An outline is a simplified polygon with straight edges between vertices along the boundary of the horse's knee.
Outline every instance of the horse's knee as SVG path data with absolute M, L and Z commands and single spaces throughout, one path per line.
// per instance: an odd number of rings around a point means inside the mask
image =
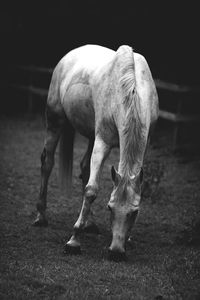
M 98 188 L 93 186 L 86 186 L 84 195 L 86 200 L 90 203 L 91 203 L 96 199 L 98 191 Z

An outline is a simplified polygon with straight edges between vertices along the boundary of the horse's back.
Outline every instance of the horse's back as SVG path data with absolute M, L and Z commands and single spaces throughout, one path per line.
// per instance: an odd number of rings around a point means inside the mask
M 113 59 L 115 52 L 105 47 L 93 45 L 87 45 L 78 48 L 71 51 L 65 56 L 61 60 L 58 64 L 55 71 L 60 74 L 59 84 L 60 88 L 59 92 L 60 96 L 60 101 L 66 115 L 77 131 L 88 137 L 94 135 L 95 125 L 94 99 L 92 98 L 96 75 L 101 68 Z
M 97 45 L 93 45 L 87 44 L 89 45 L 82 46 L 70 51 L 60 60 L 59 64 L 62 64 L 64 68 L 68 68 L 67 67 L 70 62 L 73 62 L 73 66 L 77 65 L 76 66 L 77 68 L 81 68 L 90 72 L 94 71 L 96 68 L 100 67 L 104 64 L 108 63 L 113 57 L 115 55 L 115 51 L 105 47 Z

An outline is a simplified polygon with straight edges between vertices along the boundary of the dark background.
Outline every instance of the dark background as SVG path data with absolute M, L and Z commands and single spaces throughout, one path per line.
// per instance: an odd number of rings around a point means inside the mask
M 132 46 L 135 51 L 143 54 L 148 61 L 154 77 L 177 83 L 192 85 L 198 85 L 200 81 L 199 76 L 199 26 L 198 22 L 199 16 L 199 9 L 190 1 L 133 1 L 107 1 L 87 0 L 83 1 L 71 0 L 44 1 L 8 1 L 0 4 L 1 56 L 1 65 L 14 64 L 27 64 L 54 67 L 63 55 L 75 47 L 89 43 L 98 44 L 112 48 L 116 50 L 120 45 L 125 44 Z
M 119 153 L 115 148 L 106 164 L 102 178 L 101 192 L 94 206 L 94 215 L 100 230 L 100 235 L 92 237 L 85 235 L 83 239 L 83 256 L 67 256 L 63 254 L 63 246 L 71 235 L 73 226 L 81 206 L 81 183 L 79 179 L 80 169 L 79 164 L 86 148 L 86 141 L 80 137 L 76 140 L 74 151 L 74 169 L 72 198 L 68 199 L 60 193 L 57 178 L 58 171 L 57 160 L 50 179 L 48 194 L 48 211 L 49 227 L 41 229 L 30 226 L 36 215 L 35 206 L 38 198 L 40 179 L 40 157 L 43 146 L 45 130 L 44 119 L 44 110 L 46 98 L 19 88 L 20 85 L 28 87 L 33 86 L 48 89 L 51 74 L 31 73 L 13 65 L 32 65 L 46 67 L 54 67 L 63 55 L 73 48 L 89 43 L 99 44 L 116 49 L 123 44 L 128 44 L 146 57 L 152 71 L 154 78 L 190 86 L 199 85 L 199 7 L 194 7 L 191 1 L 180 1 L 180 6 L 169 1 L 156 1 L 90 0 L 23 1 L 16 0 L 3 2 L 0 0 L 0 92 L 0 246 L 0 299 L 131 299 L 200 299 L 200 183 L 200 148 L 198 144 L 200 128 L 195 124 L 179 124 L 159 119 L 153 138 L 153 143 L 144 166 L 145 174 L 144 178 L 145 190 L 140 215 L 133 232 L 133 244 L 128 251 L 128 263 L 111 264 L 106 260 L 107 251 L 110 241 L 109 215 L 105 208 L 111 191 L 110 166 L 117 165 Z M 199 113 L 199 93 L 182 93 L 158 89 L 160 109 L 176 113 L 180 102 L 182 106 L 182 113 Z M 34 104 L 31 110 L 28 103 Z

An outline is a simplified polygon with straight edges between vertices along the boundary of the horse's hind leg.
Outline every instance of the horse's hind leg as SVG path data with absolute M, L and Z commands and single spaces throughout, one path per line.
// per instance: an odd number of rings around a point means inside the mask
M 47 119 L 47 123 L 46 136 L 43 150 L 41 156 L 41 181 L 39 199 L 37 203 L 37 209 L 38 213 L 36 218 L 34 222 L 33 223 L 34 226 L 47 226 L 48 224 L 45 214 L 47 203 L 46 199 L 47 195 L 47 190 L 48 180 L 52 170 L 54 163 L 54 156 L 57 144 L 61 133 L 63 121 L 60 116 L 55 114 L 51 112 L 51 114 L 47 109 L 47 113 L 46 115 Z

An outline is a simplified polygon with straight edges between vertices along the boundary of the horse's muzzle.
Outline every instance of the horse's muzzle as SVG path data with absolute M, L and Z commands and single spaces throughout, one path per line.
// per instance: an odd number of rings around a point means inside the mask
M 127 261 L 127 257 L 125 252 L 115 251 L 117 250 L 111 250 L 109 247 L 108 252 L 108 259 L 112 261 L 117 262 Z

